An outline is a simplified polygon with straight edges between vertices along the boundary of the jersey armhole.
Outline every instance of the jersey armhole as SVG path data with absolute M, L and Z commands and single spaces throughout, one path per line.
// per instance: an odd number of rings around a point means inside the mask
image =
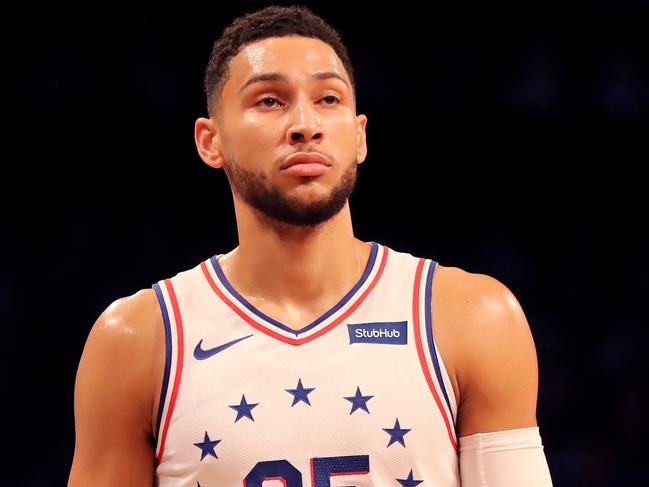
M 183 327 L 177 298 L 171 281 L 167 279 L 153 285 L 161 309 L 165 333 L 165 361 L 163 378 L 160 394 L 154 440 L 157 465 L 161 462 L 164 451 L 164 446 L 180 383 L 183 365 Z
M 456 429 L 457 403 L 448 373 L 439 354 L 434 338 L 432 318 L 432 284 L 437 262 L 425 259 L 420 259 L 416 269 L 413 293 L 413 322 L 417 351 L 421 367 L 427 383 L 445 423 L 451 443 L 457 451 L 458 446 Z

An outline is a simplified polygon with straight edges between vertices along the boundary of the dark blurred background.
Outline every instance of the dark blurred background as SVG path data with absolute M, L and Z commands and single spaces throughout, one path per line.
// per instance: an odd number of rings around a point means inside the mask
M 357 6 L 350 2 L 305 2 L 339 29 L 355 63 L 359 111 L 367 113 L 369 154 L 351 203 L 357 236 L 451 265 L 495 276 L 512 289 L 526 310 L 538 350 L 540 377 L 538 418 L 555 486 L 647 485 L 646 446 L 648 410 L 646 299 L 648 290 L 647 185 L 645 177 L 649 122 L 649 2 L 619 0 L 554 4 L 532 1 L 513 7 L 449 2 L 422 7 L 410 2 Z M 206 113 L 201 80 L 213 41 L 233 18 L 266 2 L 184 3 L 179 6 L 89 4 L 83 7 L 15 5 L 2 14 L 4 108 L 0 228 L 2 247 L 0 296 L 5 453 L 2 486 L 65 486 L 74 447 L 73 390 L 76 368 L 90 327 L 104 308 L 116 299 L 236 246 L 236 230 L 230 193 L 224 174 L 206 167 L 195 152 L 192 122 Z

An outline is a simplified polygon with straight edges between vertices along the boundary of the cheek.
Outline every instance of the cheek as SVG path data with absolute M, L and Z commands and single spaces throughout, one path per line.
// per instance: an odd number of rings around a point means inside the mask
M 276 120 L 271 123 L 267 121 L 263 121 L 251 116 L 252 117 L 243 117 L 237 129 L 237 136 L 242 143 L 252 145 L 265 145 L 269 143 L 273 143 L 282 138 L 282 124 Z
M 331 140 L 335 145 L 336 150 L 347 157 L 350 153 L 355 155 L 356 149 L 356 138 L 357 130 L 355 122 L 348 122 L 346 123 L 339 123 L 331 126 L 330 130 L 328 131 Z
M 278 124 L 261 124 L 253 120 L 243 118 L 237 128 L 230 137 L 230 144 L 231 152 L 240 164 L 244 164 L 250 167 L 254 167 L 257 163 L 270 158 L 275 159 L 281 155 L 279 148 L 284 138 L 284 134 Z

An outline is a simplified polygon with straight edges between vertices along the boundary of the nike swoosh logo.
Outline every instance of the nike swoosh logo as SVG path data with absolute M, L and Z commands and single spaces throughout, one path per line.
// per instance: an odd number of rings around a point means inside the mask
M 218 353 L 239 342 L 252 336 L 252 334 L 231 341 L 213 348 L 207 349 L 202 349 L 202 344 L 203 340 L 201 339 L 196 346 L 194 350 L 194 357 L 198 360 L 204 360 Z

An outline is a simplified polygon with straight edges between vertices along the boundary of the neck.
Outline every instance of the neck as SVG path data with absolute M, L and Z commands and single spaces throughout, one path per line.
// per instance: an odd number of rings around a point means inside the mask
M 246 208 L 246 215 L 237 210 L 239 246 L 219 260 L 225 274 L 235 287 L 246 297 L 261 301 L 269 301 L 278 306 L 291 306 L 303 303 L 316 305 L 351 289 L 363 273 L 370 253 L 370 246 L 354 237 L 348 202 L 341 211 L 331 219 L 314 228 L 303 228 L 275 223 L 271 224 L 263 218 Z

